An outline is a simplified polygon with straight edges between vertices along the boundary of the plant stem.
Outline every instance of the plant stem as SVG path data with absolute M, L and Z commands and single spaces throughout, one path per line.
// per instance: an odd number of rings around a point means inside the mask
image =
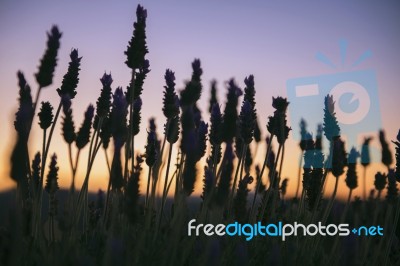
M 88 166 L 82 187 L 79 193 L 77 202 L 73 218 L 73 225 L 76 225 L 80 217 L 80 213 L 82 209 L 83 200 L 85 199 L 87 192 L 90 173 L 93 166 L 94 160 L 98 151 L 101 146 L 101 142 L 95 149 L 93 153 Z
M 235 174 L 234 179 L 232 186 L 231 191 L 229 198 L 228 205 L 228 210 L 230 210 L 233 203 L 233 199 L 235 191 L 237 180 L 239 174 L 239 170 L 241 170 L 241 166 L 243 163 L 246 152 L 247 145 L 246 144 L 242 144 L 242 153 L 239 159 Z
M 390 236 L 385 253 L 385 258 L 383 266 L 384 265 L 388 265 L 389 256 L 392 244 L 396 231 L 400 213 L 400 197 L 398 197 L 397 202 L 397 204 L 395 216 L 393 224 L 393 228 L 391 233 Z
M 339 177 L 335 177 L 335 183 L 334 190 L 332 194 L 331 198 L 328 204 L 328 206 L 325 211 L 324 214 L 322 221 L 323 226 L 326 222 L 330 213 L 332 207 L 335 199 L 338 187 L 338 183 Z
M 297 199 L 300 187 L 301 177 L 302 168 L 303 156 L 303 151 L 300 155 L 299 162 L 299 167 L 297 179 L 297 185 L 296 189 L 295 198 Z
M 181 154 L 181 156 L 179 164 L 177 167 L 179 167 L 178 170 L 176 177 L 175 190 L 174 197 L 174 201 L 177 201 L 180 187 L 180 176 L 183 170 L 184 154 Z
M 271 195 L 271 191 L 275 189 L 273 186 L 274 186 L 275 180 L 277 163 L 282 149 L 282 144 L 280 144 L 278 148 L 278 151 L 277 156 L 274 163 L 272 174 L 271 173 L 272 178 L 271 180 L 269 189 L 266 192 L 266 198 L 264 202 L 262 202 L 262 205 L 260 218 L 261 220 L 264 215 L 270 195 Z
M 148 204 L 149 197 L 150 186 L 151 178 L 151 173 L 152 167 L 149 167 L 148 176 L 147 185 L 146 194 L 145 203 L 145 207 L 147 210 L 149 203 Z
M 271 138 L 269 138 L 267 150 L 263 165 L 260 174 L 257 178 L 258 179 L 256 183 L 256 189 L 254 193 L 253 199 L 250 211 L 250 218 L 252 221 L 254 214 L 254 208 L 257 195 L 258 192 L 261 185 L 261 181 L 263 176 L 263 173 L 267 164 L 268 158 L 272 148 L 272 144 L 271 146 L 272 140 L 274 135 L 272 135 Z
M 106 161 L 109 173 L 109 179 L 107 189 L 107 193 L 106 198 L 103 215 L 103 225 L 105 225 L 107 218 L 108 208 L 110 196 L 111 186 L 111 168 L 109 159 L 108 154 L 106 149 L 104 149 Z
M 167 196 L 168 174 L 169 175 L 170 164 L 172 156 L 172 151 L 173 145 L 174 144 L 170 143 L 168 155 L 168 159 L 166 172 L 164 184 L 164 188 L 162 196 L 161 207 L 159 221 L 159 225 L 161 222 L 163 211 Z
M 35 226 L 33 227 L 34 231 L 34 239 L 36 239 L 39 228 L 39 224 L 41 223 L 41 207 L 42 203 L 43 187 L 43 182 L 46 163 L 47 156 L 49 151 L 50 145 L 55 127 L 58 118 L 61 110 L 62 104 L 61 99 L 58 108 L 51 127 L 49 137 L 48 137 L 46 145 L 43 145 L 44 150 L 42 156 L 42 165 L 40 179 L 38 190 L 38 196 L 36 200 L 35 206 L 36 219 L 34 219 Z M 46 133 L 44 133 L 44 144 L 46 141 Z
M 367 166 L 364 166 L 363 169 L 363 192 L 364 200 L 365 202 L 367 197 L 366 194 L 367 196 L 366 189 L 366 181 L 367 183 L 366 178 Z

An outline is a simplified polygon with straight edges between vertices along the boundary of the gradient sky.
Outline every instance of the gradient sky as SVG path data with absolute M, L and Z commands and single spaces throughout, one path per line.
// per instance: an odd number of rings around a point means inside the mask
M 396 1 L 321 1 L 231 1 L 206 1 L 140 1 L 148 11 L 147 38 L 151 71 L 144 85 L 143 100 L 143 120 L 136 147 L 141 150 L 144 145 L 147 118 L 155 116 L 160 130 L 164 122 L 161 110 L 164 69 L 169 68 L 175 71 L 178 89 L 183 88 L 184 83 L 191 75 L 190 63 L 196 58 L 200 58 L 204 72 L 203 79 L 204 90 L 200 103 L 206 121 L 209 95 L 209 82 L 214 78 L 218 80 L 220 102 L 225 103 L 225 81 L 234 76 L 239 86 L 244 87 L 243 79 L 250 74 L 255 74 L 257 108 L 264 135 L 267 116 L 272 114 L 271 96 L 286 96 L 286 81 L 291 78 L 329 74 L 345 71 L 368 69 L 376 70 L 383 127 L 387 130 L 388 139 L 394 139 L 400 126 L 398 116 L 400 93 L 400 54 L 397 49 L 400 45 L 400 3 Z M 105 72 L 111 72 L 114 80 L 113 87 L 121 86 L 126 87 L 130 78 L 130 71 L 124 63 L 125 57 L 123 53 L 131 36 L 137 1 L 23 1 L 1 0 L 0 6 L 0 119 L 2 126 L 0 133 L 0 191 L 13 185 L 8 179 L 9 151 L 14 141 L 13 117 L 16 110 L 18 91 L 16 74 L 17 70 L 23 71 L 35 94 L 36 90 L 34 75 L 45 48 L 46 34 L 53 24 L 57 24 L 63 33 L 58 63 L 53 84 L 42 92 L 41 100 L 47 100 L 56 106 L 59 100 L 56 91 L 67 68 L 71 48 L 78 48 L 81 56 L 83 56 L 78 94 L 73 103 L 75 124 L 80 126 L 84 110 L 89 103 L 95 103 L 101 88 L 99 79 Z M 70 182 L 66 147 L 57 128 L 50 152 L 56 151 L 60 159 L 61 183 L 66 186 Z M 290 139 L 283 176 L 290 176 L 289 189 L 294 190 L 297 164 L 299 153 L 296 140 Z M 93 190 L 103 187 L 107 179 L 102 153 L 97 159 L 93 173 L 91 186 Z M 315 59 L 316 52 L 322 52 L 341 67 L 334 70 Z M 36 128 L 32 133 L 30 153 L 40 149 L 41 132 Z M 340 65 L 340 53 L 338 41 L 345 38 L 348 43 L 347 59 L 344 64 Z M 355 69 L 350 65 L 366 50 L 371 50 L 374 55 Z M 340 182 L 343 193 L 347 193 L 344 182 Z M 82 166 L 77 175 L 84 175 Z M 376 138 L 373 145 L 378 146 Z

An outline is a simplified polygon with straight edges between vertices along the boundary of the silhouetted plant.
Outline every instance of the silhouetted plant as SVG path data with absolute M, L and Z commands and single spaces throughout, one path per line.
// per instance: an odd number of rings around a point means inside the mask
M 217 97 L 217 82 L 216 80 L 212 80 L 210 84 L 211 86 L 210 91 L 210 95 L 209 106 L 208 110 L 211 115 L 212 112 L 212 108 L 213 110 L 214 105 L 219 105 L 219 103 Z
M 234 200 L 234 206 L 233 204 L 235 219 L 240 223 L 245 223 L 247 219 L 245 218 L 249 215 L 247 215 L 247 197 L 249 190 L 247 186 L 253 182 L 253 177 L 246 175 L 243 179 L 239 181 L 238 189 L 237 192 L 236 196 Z
M 195 104 L 200 98 L 202 91 L 201 77 L 203 73 L 203 71 L 201 67 L 201 63 L 199 59 L 195 59 L 192 63 L 192 71 L 193 69 L 191 80 L 186 83 L 185 88 L 185 89 L 181 91 L 181 93 L 180 102 L 182 106 L 187 106 Z
M 332 142 L 334 138 L 340 136 L 340 130 L 334 109 L 335 102 L 333 100 L 333 96 L 328 94 L 325 98 L 324 107 L 324 119 L 323 128 L 324 134 L 329 141 Z
M 356 150 L 354 147 L 350 150 L 350 152 L 348 156 L 348 167 L 345 181 L 347 186 L 350 190 L 348 200 L 349 202 L 351 198 L 351 194 L 354 189 L 358 187 L 358 183 L 357 180 L 358 178 L 356 169 L 357 163 L 357 159 L 360 155 Z
M 60 39 L 63 34 L 59 31 L 57 26 L 54 25 L 51 29 L 51 31 L 47 33 L 48 40 L 47 43 L 47 47 L 45 52 L 41 60 L 38 68 L 38 72 L 35 74 L 36 80 L 40 87 L 41 88 L 47 87 L 52 84 L 55 68 L 57 64 L 57 58 L 58 50 L 60 46 Z
M 228 143 L 226 146 L 224 153 L 224 157 L 225 159 L 222 163 L 221 168 L 222 166 L 221 176 L 218 185 L 217 194 L 216 196 L 217 202 L 220 206 L 224 205 L 228 197 L 230 190 L 230 186 L 232 177 L 233 169 L 233 164 L 234 156 L 233 152 L 232 145 Z
M 47 174 L 47 179 L 45 187 L 46 192 L 49 194 L 49 242 L 53 242 L 55 238 L 54 227 L 54 219 L 57 214 L 57 201 L 55 195 L 58 190 L 59 190 L 58 181 L 58 171 L 59 169 L 57 165 L 57 156 L 54 154 L 51 158 L 48 175 Z
M 387 189 L 387 193 L 386 198 L 389 202 L 394 203 L 396 202 L 398 195 L 398 190 L 396 180 L 396 178 L 393 170 L 390 170 L 387 177 L 388 181 Z
M 163 108 L 163 112 L 164 116 L 168 119 L 172 119 L 179 115 L 179 99 L 177 99 L 177 95 L 175 91 L 175 76 L 174 72 L 168 69 L 167 69 L 164 77 L 165 79 L 166 84 L 164 87 Z
M 17 136 L 11 159 L 11 176 L 17 183 L 17 205 L 9 224 L 0 230 L 0 265 L 39 264 L 69 264 L 85 262 L 92 264 L 124 264 L 145 265 L 150 264 L 185 265 L 215 263 L 214 259 L 223 264 L 258 264 L 262 262 L 311 265 L 328 264 L 336 265 L 348 262 L 348 252 L 357 258 L 352 264 L 388 265 L 397 263 L 396 229 L 400 213 L 400 199 L 398 195 L 400 131 L 394 144 L 396 149 L 396 169 L 390 169 L 393 162 L 389 144 L 381 131 L 382 163 L 388 168 L 388 174 L 379 172 L 375 176 L 375 191 L 379 192 L 362 201 L 358 197 L 350 204 L 352 191 L 357 188 L 357 159 L 360 155 L 353 147 L 347 156 L 334 110 L 335 104 L 331 95 L 324 98 L 324 124 L 318 126 L 315 138 L 308 131 L 304 120 L 300 121 L 300 151 L 299 179 L 303 175 L 303 192 L 297 200 L 300 179 L 297 183 L 296 199 L 288 199 L 291 183 L 289 178 L 281 179 L 286 144 L 291 130 L 287 121 L 288 100 L 280 96 L 272 99 L 273 114 L 268 117 L 265 158 L 261 165 L 258 161 L 257 151 L 263 135 L 257 121 L 254 75 L 244 78 L 244 98 L 238 116 L 238 104 L 242 91 L 231 78 L 227 83 L 228 90 L 223 114 L 218 103 L 216 81 L 212 82 L 209 103 L 210 123 L 202 113 L 201 102 L 203 70 L 199 58 L 192 61 L 192 75 L 180 92 L 181 99 L 177 96 L 174 71 L 166 69 L 162 111 L 165 117 L 163 136 L 157 133 L 156 119 L 152 116 L 148 121 L 147 141 L 143 154 L 134 149 L 135 137 L 139 132 L 142 115 L 142 92 L 150 67 L 147 58 L 146 27 L 147 11 L 138 4 L 132 37 L 125 52 L 127 66 L 132 70 L 130 82 L 125 92 L 120 86 L 112 93 L 112 75 L 105 72 L 100 80 L 102 85 L 95 109 L 89 104 L 81 127 L 76 132 L 72 111 L 72 99 L 76 96 L 81 60 L 76 49 L 71 51 L 69 67 L 58 90 L 60 102 L 54 114 L 50 102 L 43 101 L 40 111 L 35 112 L 41 88 L 52 84 L 61 35 L 56 26 L 48 33 L 47 47 L 35 76 L 39 87 L 34 103 L 30 88 L 23 74 L 18 71 L 19 103 L 14 124 Z M 197 224 L 224 224 L 233 222 L 257 224 L 279 222 L 327 225 L 328 217 L 331 223 L 363 223 L 372 216 L 372 224 L 385 224 L 385 237 L 380 239 L 364 238 L 353 238 L 346 244 L 337 236 L 287 238 L 285 244 L 277 245 L 271 237 L 248 242 L 242 237 L 228 239 L 187 236 L 186 223 L 195 217 Z M 50 167 L 46 169 L 46 160 L 61 108 L 63 113 L 61 133 L 68 146 L 73 182 L 66 201 L 60 196 L 63 215 L 59 218 L 57 212 L 58 170 L 56 155 L 50 156 Z M 89 190 L 89 180 L 98 150 L 103 147 L 105 154 L 109 179 L 106 195 L 100 189 L 94 201 Z M 74 182 L 81 150 L 89 146 L 86 171 L 78 196 L 74 195 Z M 32 126 L 40 127 L 43 134 L 43 148 L 30 160 L 29 137 Z M 335 200 L 340 177 L 346 172 L 345 182 L 350 190 L 347 204 Z M 361 164 L 364 168 L 364 186 L 366 178 L 366 169 L 371 162 L 369 151 L 370 138 L 366 138 L 361 149 Z M 322 198 L 328 172 L 335 176 L 335 189 L 330 199 Z M 200 196 L 196 198 L 195 187 L 197 176 L 203 176 L 203 189 Z M 330 151 L 326 161 L 322 149 L 322 134 L 328 139 Z M 171 163 L 174 145 L 180 138 L 182 143 L 177 149 L 176 163 Z M 43 207 L 43 189 L 48 195 L 49 202 L 48 215 Z M 143 161 L 148 167 L 148 180 L 141 180 Z M 74 141 L 77 149 L 74 160 L 71 147 Z M 381 201 L 381 193 L 387 187 L 386 200 Z M 348 245 L 357 249 L 347 248 L 346 255 L 339 252 Z M 249 192 L 254 193 L 252 202 L 247 203 Z M 268 172 L 268 189 L 265 180 L 264 171 Z M 40 123 L 31 123 L 37 114 Z M 251 185 L 254 174 L 256 178 L 256 187 Z M 173 185 L 175 197 L 169 197 Z M 114 146 L 109 149 L 110 138 Z M 112 161 L 107 157 L 112 151 Z M 203 200 L 197 205 L 199 197 Z
M 60 97 L 64 96 L 68 96 L 71 98 L 69 99 L 74 99 L 77 93 L 76 90 L 79 80 L 80 62 L 82 58 L 83 57 L 79 57 L 77 49 L 73 49 L 70 54 L 70 57 L 71 61 L 69 64 L 68 70 L 66 74 L 64 75 L 61 86 L 57 91 Z
M 361 165 L 362 165 L 364 169 L 363 180 L 363 190 L 364 200 L 366 200 L 366 174 L 367 168 L 370 164 L 371 159 L 370 157 L 369 144 L 372 139 L 371 137 L 367 137 L 365 138 L 361 148 Z
M 211 153 L 209 159 L 208 159 L 211 163 L 214 173 L 215 175 L 216 171 L 216 168 L 221 159 L 222 154 L 221 152 L 222 134 L 222 130 L 223 120 L 219 105 L 218 104 L 214 104 L 212 108 L 210 120 L 211 125 L 209 133 L 209 138 L 211 145 Z
M 378 190 L 378 199 L 380 199 L 381 193 L 382 191 L 385 187 L 387 183 L 387 177 L 386 175 L 381 173 L 382 172 L 377 172 L 375 176 L 375 178 L 374 185 L 376 190 Z
M 391 163 L 392 165 L 393 159 L 392 154 L 389 148 L 389 146 L 385 138 L 385 133 L 382 129 L 379 133 L 379 139 L 381 146 L 382 150 L 382 154 L 381 161 L 389 170 Z
M 90 130 L 92 126 L 92 122 L 94 114 L 94 107 L 91 105 L 89 105 L 85 113 L 83 122 L 80 128 L 77 133 L 76 140 L 76 145 L 78 149 L 82 149 L 89 143 L 90 137 Z
M 146 41 L 146 28 L 147 10 L 140 5 L 138 5 L 136 10 L 136 14 L 137 20 L 133 25 L 134 29 L 132 37 L 124 54 L 127 56 L 126 64 L 129 68 L 133 69 L 139 69 L 143 67 L 145 63 L 145 56 L 148 52 Z
M 397 181 L 398 182 L 400 182 L 400 129 L 397 135 L 397 141 L 391 141 L 395 144 L 396 148 L 396 156 L 395 154 L 396 160 L 396 168 L 395 173 Z
M 64 139 L 66 143 L 70 145 L 76 140 L 75 125 L 73 119 L 72 111 L 71 106 L 71 102 L 68 96 L 66 96 L 62 98 L 62 101 L 63 111 L 64 115 L 62 125 L 62 134 Z
M 239 98 L 242 94 L 242 90 L 236 85 L 233 79 L 231 79 L 228 84 L 228 88 L 227 99 L 224 111 L 223 119 L 222 132 L 222 138 L 224 142 L 228 143 L 232 143 L 234 138 L 236 134 L 236 125 L 238 117 L 237 107 Z

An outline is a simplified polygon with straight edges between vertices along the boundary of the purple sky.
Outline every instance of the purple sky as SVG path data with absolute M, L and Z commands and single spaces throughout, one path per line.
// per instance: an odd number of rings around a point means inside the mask
M 336 1 L 330 4 L 326 1 L 241 1 L 205 1 L 141 1 L 148 11 L 148 22 L 147 33 L 151 71 L 145 83 L 143 97 L 143 121 L 138 143 L 144 144 L 145 130 L 149 116 L 156 116 L 160 130 L 164 121 L 161 110 L 163 77 L 166 67 L 175 71 L 179 90 L 191 74 L 190 62 L 200 57 L 204 71 L 203 80 L 204 91 L 200 104 L 207 120 L 209 81 L 215 77 L 219 83 L 219 99 L 222 104 L 226 93 L 224 82 L 233 76 L 242 88 L 244 78 L 250 74 L 255 74 L 257 108 L 264 135 L 266 119 L 272 112 L 271 97 L 279 95 L 286 96 L 286 81 L 291 78 L 335 73 L 339 71 L 374 69 L 377 75 L 383 126 L 387 131 L 389 140 L 394 138 L 400 125 L 396 116 L 399 99 L 400 42 L 399 19 L 400 4 L 396 1 Z M 124 52 L 132 33 L 132 24 L 135 18 L 136 1 L 23 1 L 1 0 L 0 7 L 0 118 L 4 125 L 0 133 L 0 174 L 4 177 L 8 171 L 8 154 L 13 142 L 13 129 L 11 121 L 15 112 L 18 94 L 16 72 L 22 70 L 35 93 L 36 89 L 34 74 L 45 47 L 46 33 L 53 24 L 57 24 L 63 33 L 54 83 L 42 93 L 42 100 L 48 100 L 56 106 L 58 99 L 55 90 L 59 85 L 67 67 L 70 48 L 77 48 L 83 57 L 78 94 L 74 102 L 75 123 L 80 126 L 84 110 L 90 102 L 95 103 L 101 87 L 99 79 L 105 71 L 113 73 L 113 88 L 128 85 L 131 71 L 125 66 Z M 315 59 L 315 54 L 320 51 L 341 67 L 333 70 Z M 338 43 L 340 39 L 346 39 L 348 43 L 347 60 L 344 65 L 340 65 L 340 52 Z M 355 69 L 350 66 L 365 50 L 372 50 L 373 56 Z M 62 154 L 67 150 L 56 130 L 57 137 L 51 147 Z M 34 130 L 31 153 L 40 148 L 40 130 Z M 297 161 L 299 151 L 292 148 L 287 156 Z M 10 184 L 4 181 L 0 186 L 0 190 Z M 103 158 L 97 167 L 102 170 Z

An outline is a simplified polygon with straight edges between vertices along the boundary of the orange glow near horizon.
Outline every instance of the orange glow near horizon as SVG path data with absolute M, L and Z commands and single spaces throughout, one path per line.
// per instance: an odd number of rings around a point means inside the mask
M 286 144 L 288 148 L 285 154 L 282 178 L 288 178 L 289 181 L 285 198 L 288 199 L 294 196 L 297 186 L 297 182 L 300 151 L 296 142 L 289 138 Z M 89 186 L 89 191 L 96 192 L 100 189 L 106 192 L 109 175 L 103 148 L 100 149 L 91 172 Z M 59 183 L 60 187 L 66 189 L 70 187 L 72 179 L 69 161 L 67 154 L 67 145 L 60 141 L 51 145 L 53 151 L 57 151 L 58 156 L 59 174 Z M 367 191 L 367 197 L 374 186 L 374 177 L 376 172 L 386 173 L 388 169 L 380 163 L 372 163 L 367 169 L 367 181 L 366 185 Z M 78 190 L 81 186 L 86 172 L 86 168 L 88 152 L 89 147 L 87 145 L 81 153 L 80 158 L 75 185 Z M 198 174 L 195 186 L 195 190 L 191 197 L 198 197 L 202 194 L 203 180 L 203 167 L 206 156 L 197 164 Z M 352 198 L 358 197 L 363 198 L 363 168 L 359 163 L 357 168 L 358 178 L 358 187 L 353 191 Z M 347 199 L 349 191 L 345 183 L 346 171 L 339 179 L 339 184 L 336 198 L 343 200 Z M 16 187 L 14 183 L 8 176 L 8 168 L 2 168 L 4 174 L 2 176 L 2 185 L 0 188 L 0 192 Z M 257 164 L 261 165 L 264 159 L 265 153 L 265 142 L 262 142 L 255 156 L 252 173 L 254 176 L 254 166 Z M 147 173 L 148 169 L 147 165 L 143 163 L 143 170 L 140 179 L 140 187 L 141 195 L 144 195 L 147 182 Z M 327 178 L 326 190 L 323 196 L 330 197 L 332 193 L 335 181 L 335 178 L 330 173 Z M 175 144 L 169 177 L 171 177 L 176 168 L 172 165 L 175 163 L 177 144 Z M 165 166 L 160 176 L 162 181 L 158 184 L 157 188 L 158 196 L 162 192 L 163 182 L 165 174 Z M 254 191 L 255 182 L 249 186 L 250 191 Z M 264 174 L 264 183 L 267 183 L 267 171 Z M 174 189 L 172 185 L 169 195 L 173 195 Z M 256 144 L 252 143 L 252 151 L 254 152 Z M 109 148 L 109 158 L 112 160 L 111 152 Z M 300 184 L 300 192 L 302 189 L 302 184 Z M 299 181 L 302 182 L 302 175 Z M 144 146 L 141 142 L 139 146 Z M 372 143 L 373 147 L 377 143 Z
M 142 97 L 143 102 L 140 132 L 135 139 L 136 152 L 143 152 L 146 140 L 146 132 L 149 117 L 155 117 L 159 135 L 161 139 L 165 119 L 162 112 L 162 104 L 165 69 L 172 69 L 176 74 L 176 90 L 180 91 L 192 74 L 191 63 L 194 58 L 199 58 L 204 72 L 202 76 L 203 93 L 197 105 L 202 111 L 204 121 L 209 122 L 208 106 L 210 81 L 214 79 L 218 81 L 218 99 L 221 106 L 225 106 L 226 88 L 224 82 L 233 77 L 239 87 L 244 88 L 243 79 L 251 74 L 255 76 L 256 106 L 260 126 L 265 140 L 267 119 L 273 112 L 271 96 L 286 96 L 287 81 L 293 78 L 335 74 L 340 72 L 371 69 L 376 72 L 379 98 L 381 118 L 387 141 L 394 140 L 400 127 L 398 113 L 400 74 L 400 54 L 398 50 L 400 43 L 398 4 L 365 3 L 361 1 L 307 4 L 299 1 L 289 5 L 279 2 L 254 1 L 250 4 L 243 1 L 233 1 L 228 5 L 215 1 L 188 1 L 177 4 L 155 1 L 140 1 L 148 11 L 146 31 L 151 71 L 145 81 Z M 23 5 L 14 1 L 0 1 L 0 33 L 1 37 L 0 58 L 0 119 L 2 126 L 0 133 L 0 192 L 16 186 L 9 176 L 9 160 L 15 134 L 13 124 L 18 98 L 18 82 L 15 73 L 21 69 L 35 96 L 37 83 L 34 76 L 46 45 L 46 33 L 55 23 L 63 34 L 53 84 L 43 89 L 40 101 L 49 101 L 56 107 L 60 99 L 56 91 L 60 85 L 67 70 L 71 48 L 77 48 L 82 59 L 77 95 L 72 102 L 73 114 L 76 130 L 81 126 L 84 111 L 90 103 L 95 104 L 101 88 L 100 77 L 105 73 L 111 73 L 113 78 L 112 90 L 120 86 L 126 89 L 131 77 L 130 69 L 126 65 L 124 52 L 132 34 L 132 25 L 135 20 L 136 1 L 120 1 L 113 3 L 106 1 L 65 1 L 59 2 L 45 0 L 41 1 L 24 1 Z M 282 178 L 289 177 L 287 197 L 293 196 L 296 189 L 300 150 L 291 133 L 286 144 Z M 49 154 L 57 153 L 60 170 L 59 181 L 61 187 L 66 188 L 70 186 L 71 178 L 67 146 L 62 138 L 60 130 L 61 116 L 57 123 Z M 108 174 L 104 152 L 100 149 L 91 173 L 89 187 L 90 191 L 107 190 Z M 29 143 L 30 159 L 42 147 L 42 134 L 35 117 Z M 78 168 L 76 186 L 78 190 L 85 175 L 89 146 L 82 151 Z M 380 163 L 374 163 L 367 170 L 367 190 L 373 189 L 374 176 L 377 171 L 388 172 Z M 334 61 L 338 68 L 331 69 L 315 59 L 316 52 L 321 52 Z M 340 62 L 341 57 L 337 41 L 345 38 L 348 42 L 347 59 Z M 201 194 L 203 169 L 202 164 L 197 163 L 198 175 L 194 197 Z M 344 182 L 345 174 L 340 177 L 338 195 L 342 200 L 347 198 L 348 190 Z M 252 165 L 263 163 L 266 143 L 262 143 Z M 358 167 L 358 187 L 352 196 L 362 196 L 363 171 Z M 350 65 L 368 49 L 374 55 L 356 66 Z M 378 132 L 369 132 L 366 136 L 375 136 L 370 145 L 380 152 Z M 144 164 L 141 179 L 141 193 L 145 191 L 148 167 Z M 333 189 L 334 178 L 330 174 L 325 195 L 329 197 Z M 175 155 L 179 144 L 173 145 Z M 294 125 L 288 116 L 288 126 Z M 110 161 L 112 151 L 110 143 Z

